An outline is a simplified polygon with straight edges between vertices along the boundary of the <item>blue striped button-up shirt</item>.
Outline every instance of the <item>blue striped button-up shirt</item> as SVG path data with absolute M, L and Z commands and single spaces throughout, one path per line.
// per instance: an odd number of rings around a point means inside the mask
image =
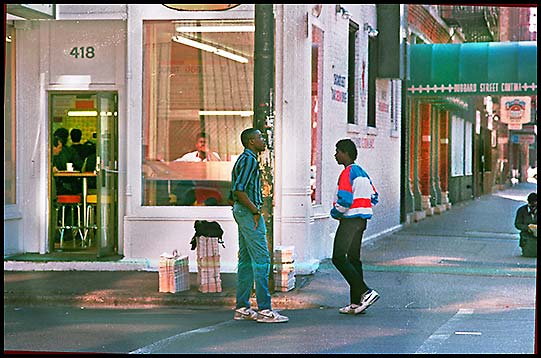
M 232 170 L 232 191 L 231 195 L 234 201 L 238 201 L 238 198 L 234 195 L 233 191 L 242 191 L 246 193 L 251 201 L 259 208 L 263 203 L 261 187 L 259 164 L 256 154 L 249 149 L 246 148 L 242 154 L 238 158 Z

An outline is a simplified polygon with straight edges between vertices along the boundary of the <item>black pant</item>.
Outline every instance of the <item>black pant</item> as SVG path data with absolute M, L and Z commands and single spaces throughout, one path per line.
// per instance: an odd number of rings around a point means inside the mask
M 369 289 L 365 283 L 363 277 L 362 263 L 360 258 L 361 254 L 361 245 L 363 233 L 366 228 L 367 219 L 359 218 L 353 218 L 349 219 L 341 219 L 335 236 L 333 249 L 332 262 L 348 283 L 350 286 L 350 303 L 356 304 L 360 304 L 361 295 Z
M 529 232 L 521 232 L 520 235 L 520 239 L 519 244 L 522 250 L 522 255 L 526 257 L 537 257 L 537 239 L 534 235 Z

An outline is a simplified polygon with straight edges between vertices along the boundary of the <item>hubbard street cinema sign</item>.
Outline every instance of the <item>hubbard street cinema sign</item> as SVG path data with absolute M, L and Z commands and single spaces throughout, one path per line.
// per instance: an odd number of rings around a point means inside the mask
M 537 43 L 532 40 L 522 42 L 490 42 L 455 44 L 427 44 L 411 45 L 410 50 L 410 80 L 407 87 L 408 95 L 419 96 L 458 96 L 517 95 L 528 96 L 537 94 Z

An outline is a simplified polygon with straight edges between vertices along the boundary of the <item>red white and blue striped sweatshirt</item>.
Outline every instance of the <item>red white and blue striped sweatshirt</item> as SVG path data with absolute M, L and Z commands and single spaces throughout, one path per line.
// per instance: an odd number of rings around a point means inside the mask
M 347 218 L 360 218 L 369 219 L 373 216 L 372 206 L 378 203 L 379 196 L 368 174 L 358 165 L 354 163 L 344 169 L 341 173 L 339 177 L 337 189 L 331 212 L 331 216 L 336 219 Z

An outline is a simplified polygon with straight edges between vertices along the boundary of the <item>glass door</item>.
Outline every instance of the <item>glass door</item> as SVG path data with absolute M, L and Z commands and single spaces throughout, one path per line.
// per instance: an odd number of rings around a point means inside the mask
M 98 92 L 97 97 L 98 127 L 96 168 L 97 180 L 97 257 L 109 256 L 117 253 L 118 249 L 118 233 L 117 229 L 118 217 L 118 130 L 117 103 L 117 92 Z

